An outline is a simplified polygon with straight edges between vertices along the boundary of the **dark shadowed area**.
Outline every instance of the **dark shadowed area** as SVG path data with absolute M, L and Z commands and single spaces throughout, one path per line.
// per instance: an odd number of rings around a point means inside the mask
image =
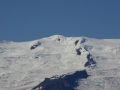
M 56 78 L 56 76 L 55 76 L 51 78 L 47 78 L 42 82 L 38 85 L 33 88 L 32 90 L 75 90 L 75 87 L 78 86 L 78 81 L 81 79 L 89 77 L 88 76 L 87 72 L 85 71 L 87 70 L 82 70 L 84 71 L 76 71 L 75 73 L 66 75 L 62 75 L 62 76 Z

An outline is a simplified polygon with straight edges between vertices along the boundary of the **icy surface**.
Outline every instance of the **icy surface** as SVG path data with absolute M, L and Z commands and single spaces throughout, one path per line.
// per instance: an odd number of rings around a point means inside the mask
M 59 35 L 56 35 L 52 36 L 36 40 L 27 42 L 16 42 L 4 43 L 0 43 L 0 90 L 29 90 L 38 84 L 42 81 L 47 77 L 51 77 L 55 75 L 59 75 L 75 71 L 80 70 L 86 69 L 89 75 L 92 75 L 87 79 L 85 79 L 79 82 L 80 84 L 78 88 L 78 90 L 120 90 L 120 43 L 120 39 L 103 39 L 101 40 L 84 37 L 66 37 Z M 89 53 L 91 54 L 93 59 L 97 64 L 98 65 L 88 67 L 84 67 L 85 63 L 87 62 L 87 58 L 86 58 Z M 81 53 L 79 56 L 76 51 L 77 50 L 79 49 Z M 36 47 L 35 48 L 31 50 L 32 46 Z M 76 40 L 78 40 L 79 41 L 75 44 Z

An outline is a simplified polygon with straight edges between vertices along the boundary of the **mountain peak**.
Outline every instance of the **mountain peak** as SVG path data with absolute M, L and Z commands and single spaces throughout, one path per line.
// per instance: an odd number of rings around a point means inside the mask
M 17 87 L 20 90 L 25 89 L 32 88 L 36 85 L 41 82 L 46 78 L 49 78 L 53 76 L 60 75 L 64 75 L 62 74 L 73 72 L 78 70 L 82 70 L 86 69 L 87 73 L 92 76 L 87 79 L 80 81 L 80 88 L 82 87 L 83 90 L 86 90 L 94 86 L 95 88 L 99 86 L 96 85 L 95 87 L 93 83 L 98 83 L 102 86 L 101 87 L 107 84 L 111 87 L 109 84 L 112 84 L 107 80 L 110 79 L 109 76 L 113 78 L 113 81 L 117 81 L 118 87 L 120 83 L 119 75 L 120 71 L 120 60 L 119 62 L 120 56 L 120 40 L 112 40 L 114 39 L 108 40 L 101 40 L 84 37 L 67 37 L 60 35 L 54 35 L 49 37 L 41 39 L 28 42 L 20 42 L 9 44 L 0 44 L 0 82 L 1 80 L 0 85 L 1 90 L 8 90 L 6 89 L 12 90 L 16 90 Z M 87 88 L 83 89 L 85 84 Z M 120 90 L 118 89 L 113 89 L 116 90 Z M 100 81 L 103 80 L 103 82 Z
M 62 40 L 66 38 L 65 36 L 59 35 L 53 35 L 47 38 L 50 38 L 48 39 L 55 40 Z

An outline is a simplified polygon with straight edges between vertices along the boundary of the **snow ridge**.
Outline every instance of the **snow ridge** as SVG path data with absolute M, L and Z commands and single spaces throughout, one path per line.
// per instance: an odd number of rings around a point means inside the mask
M 52 36 L 32 41 L 26 42 L 15 42 L 0 44 L 0 86 L 1 90 L 23 90 L 21 89 L 29 90 L 44 80 L 44 78 L 51 77 L 57 75 L 61 75 L 67 73 L 73 72 L 78 70 L 82 70 L 86 69 L 86 70 L 90 76 L 90 77 L 81 81 L 80 82 L 80 86 L 76 88 L 78 88 L 78 90 L 86 90 L 91 88 L 91 90 L 118 90 L 120 89 L 118 86 L 120 83 L 119 77 L 120 57 L 120 39 L 96 39 L 84 37 L 67 37 L 60 35 L 54 35 Z M 86 68 L 85 66 L 86 62 L 88 62 L 88 66 Z M 113 85 L 109 84 L 115 81 L 116 81 Z M 90 57 L 89 58 L 86 56 L 90 55 Z M 97 84 L 100 83 L 100 86 Z M 99 88 L 102 87 L 102 89 Z

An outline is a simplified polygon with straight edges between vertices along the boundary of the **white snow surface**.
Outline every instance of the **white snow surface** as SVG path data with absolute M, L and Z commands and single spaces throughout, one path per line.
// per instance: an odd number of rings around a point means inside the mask
M 0 90 L 29 90 L 40 83 L 41 82 L 47 77 L 51 77 L 55 75 L 60 75 L 80 70 L 86 69 L 89 75 L 92 75 L 87 78 L 88 79 L 83 79 L 79 81 L 79 85 L 80 84 L 77 88 L 79 90 L 120 90 L 120 39 L 96 39 L 84 37 L 65 37 L 61 35 L 54 35 L 52 36 L 32 41 L 24 42 L 6 42 L 0 43 Z M 87 58 L 86 58 L 89 53 L 92 55 L 93 60 L 95 60 L 97 64 L 95 66 L 85 67 L 84 68 L 84 64 L 87 62 Z M 36 45 L 39 41 L 42 44 L 31 50 L 31 46 Z M 77 49 L 82 47 L 81 51 L 81 55 L 77 55 L 76 49 Z M 76 46 L 75 44 L 74 44 L 76 40 L 80 40 L 79 41 Z

